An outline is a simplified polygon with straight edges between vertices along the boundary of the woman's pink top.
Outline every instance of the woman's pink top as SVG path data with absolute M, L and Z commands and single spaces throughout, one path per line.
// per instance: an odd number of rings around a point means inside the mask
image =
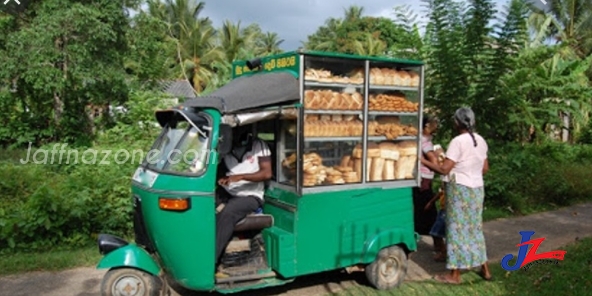
M 484 139 L 479 134 L 473 133 L 477 144 L 476 148 L 469 133 L 464 133 L 454 138 L 450 143 L 446 152 L 446 157 L 456 163 L 449 174 L 449 178 L 455 175 L 456 183 L 462 185 L 472 188 L 482 187 L 484 185 L 482 172 L 485 160 L 487 159 L 488 146 Z

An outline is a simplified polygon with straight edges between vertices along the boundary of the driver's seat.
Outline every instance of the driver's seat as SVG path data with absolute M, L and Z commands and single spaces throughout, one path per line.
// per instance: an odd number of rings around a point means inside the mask
M 264 214 L 262 212 L 262 208 L 258 208 L 254 213 L 248 215 L 237 223 L 235 226 L 234 232 L 252 231 L 256 231 L 271 227 L 273 226 L 274 220 L 272 215 Z

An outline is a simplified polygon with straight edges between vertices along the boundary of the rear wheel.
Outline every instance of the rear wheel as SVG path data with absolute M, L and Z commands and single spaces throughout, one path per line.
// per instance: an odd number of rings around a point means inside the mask
M 380 290 L 385 290 L 397 287 L 403 282 L 406 274 L 408 265 L 406 252 L 401 247 L 397 246 L 390 246 L 392 247 L 385 248 L 380 251 L 375 261 L 368 266 L 366 268 L 365 272 L 368 280 L 374 287 Z
M 143 271 L 131 268 L 119 268 L 117 269 L 112 269 L 107 272 L 104 277 L 101 284 L 101 296 L 157 296 L 161 295 L 162 283 L 160 279 Z

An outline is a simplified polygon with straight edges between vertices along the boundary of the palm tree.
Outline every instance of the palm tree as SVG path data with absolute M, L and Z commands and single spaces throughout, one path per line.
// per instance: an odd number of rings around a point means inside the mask
M 362 18 L 363 13 L 364 9 L 362 6 L 352 5 L 347 8 L 344 9 L 344 21 L 348 22 L 355 21 L 361 18 Z
M 588 0 L 553 0 L 551 3 L 551 11 L 547 14 L 541 11 L 537 11 L 532 14 L 529 20 L 531 26 L 537 34 L 542 37 L 551 37 L 558 43 L 564 43 L 571 48 L 571 53 L 582 58 L 592 54 L 592 1 Z
M 325 25 L 320 27 L 315 34 L 309 36 L 308 38 L 309 40 L 303 44 L 305 48 L 310 50 L 329 51 L 337 51 L 337 31 L 343 23 L 343 20 L 338 18 L 330 18 L 325 21 Z
M 280 38 L 278 34 L 273 32 L 267 32 L 266 34 L 262 35 L 258 41 L 259 54 L 263 55 L 267 55 L 281 53 L 280 45 L 285 41 Z
M 378 38 L 369 33 L 365 33 L 362 40 L 353 40 L 350 47 L 354 54 L 372 56 L 381 56 L 385 54 L 386 48 L 386 44 Z
M 240 20 L 236 25 L 227 19 L 223 24 L 220 34 L 220 45 L 225 54 L 226 61 L 231 64 L 234 60 L 247 58 L 246 52 L 256 44 L 255 40 L 259 32 L 257 30 L 251 29 L 241 30 L 240 25 L 241 27 Z
M 193 86 L 198 93 L 202 92 L 215 79 L 216 73 L 215 65 L 224 59 L 224 53 L 215 44 L 217 32 L 213 27 L 211 21 L 207 18 L 200 18 L 199 15 L 205 6 L 205 2 L 198 2 L 194 0 L 167 0 L 163 2 L 156 0 L 149 0 L 148 7 L 150 14 L 168 23 L 171 37 L 177 41 L 177 58 L 180 68 L 181 76 L 191 81 Z

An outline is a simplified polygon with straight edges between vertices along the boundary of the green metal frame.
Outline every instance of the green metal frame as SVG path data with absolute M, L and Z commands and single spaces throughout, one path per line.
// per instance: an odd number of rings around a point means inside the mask
M 279 54 L 266 56 L 261 58 L 262 67 L 262 71 L 252 71 L 246 66 L 247 60 L 240 60 L 232 62 L 232 79 L 236 78 L 262 72 L 288 71 L 297 77 L 299 77 L 299 65 L 300 61 L 299 56 L 303 55 L 333 58 L 363 60 L 367 60 L 371 62 L 375 62 L 398 63 L 413 66 L 421 66 L 425 64 L 421 61 L 383 57 L 377 57 L 357 55 L 330 52 L 314 51 L 308 51 L 303 50 L 299 51 L 292 51 Z

